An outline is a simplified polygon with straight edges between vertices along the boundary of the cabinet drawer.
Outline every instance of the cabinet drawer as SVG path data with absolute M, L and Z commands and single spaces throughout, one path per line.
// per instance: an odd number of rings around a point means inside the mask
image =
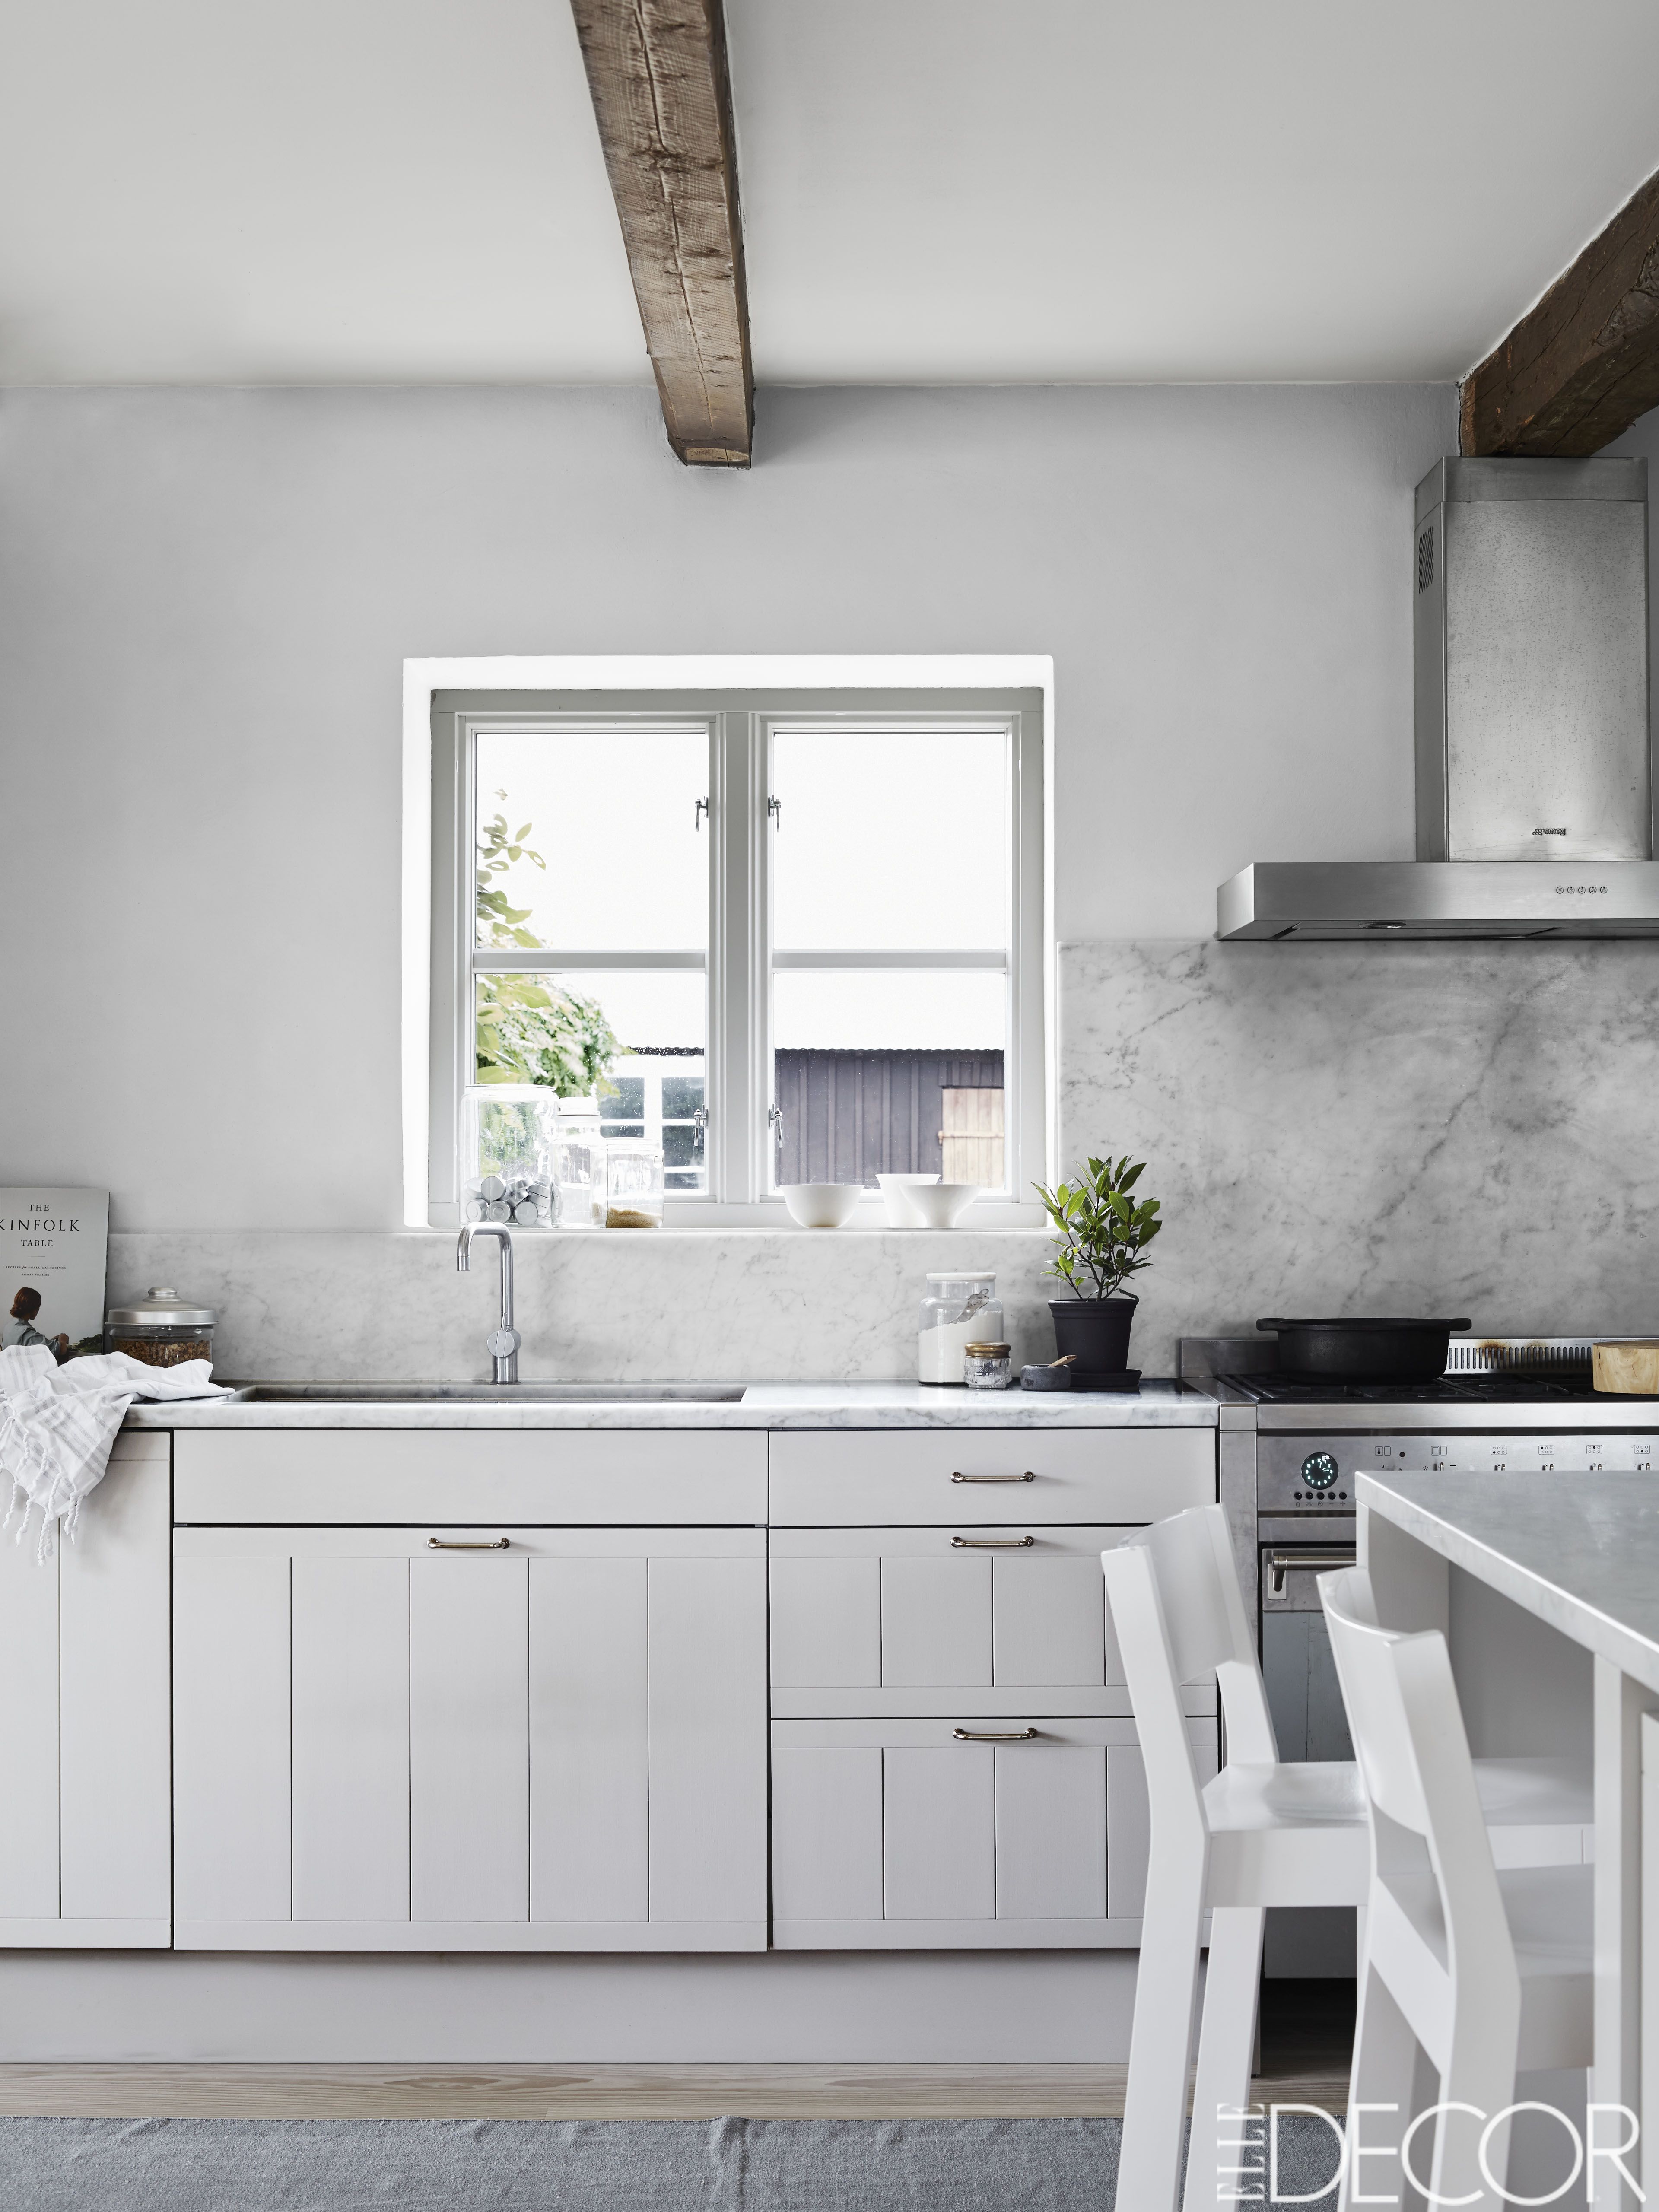
M 772 1764 L 774 1942 L 776 1948 L 1101 1948 L 1138 1944 L 1147 1861 L 1146 1799 L 1135 1729 L 1127 1720 L 975 1714 L 941 1720 L 774 1722 Z M 1215 1771 L 1217 1729 L 1212 1720 L 1188 1723 L 1200 1777 Z M 1035 1735 L 1015 1741 L 962 1741 L 956 1733 L 1015 1735 L 1030 1727 Z
M 1122 1668 L 1105 1605 L 1099 1554 L 1133 1532 L 1121 1526 L 1036 1527 L 969 1522 L 965 1528 L 775 1529 L 769 1544 L 772 1710 L 775 1717 L 935 1716 L 954 1705 L 1007 1713 L 1023 1706 L 1055 1714 L 1129 1715 Z M 1213 1715 L 1213 1678 L 1188 1686 L 1188 1710 Z
M 174 1516 L 179 1522 L 293 1524 L 514 1522 L 522 1524 L 763 1524 L 766 1513 L 766 1437 L 752 1432 L 641 1431 L 468 1432 L 394 1430 L 342 1432 L 270 1430 L 177 1432 L 174 1442 Z
M 773 1526 L 858 1526 L 961 1522 L 1135 1523 L 1154 1520 L 1216 1498 L 1216 1433 L 1209 1430 L 1010 1430 L 940 1432 L 786 1431 L 770 1439 L 770 1504 Z

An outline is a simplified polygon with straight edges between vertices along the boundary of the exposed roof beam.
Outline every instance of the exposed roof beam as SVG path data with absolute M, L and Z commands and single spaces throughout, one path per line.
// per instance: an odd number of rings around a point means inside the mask
M 1659 179 L 1652 177 L 1462 385 L 1460 446 L 1465 455 L 1589 456 L 1602 448 L 1659 403 Z
M 671 445 L 682 460 L 691 465 L 748 466 L 751 459 L 752 382 L 736 161 L 721 0 L 571 0 L 598 124 Z

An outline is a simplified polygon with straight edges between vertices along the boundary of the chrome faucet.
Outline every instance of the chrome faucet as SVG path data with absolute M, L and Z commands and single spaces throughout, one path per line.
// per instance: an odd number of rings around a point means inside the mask
M 469 1223 L 460 1231 L 455 1262 L 459 1272 L 470 1272 L 470 1247 L 475 1236 L 490 1237 L 500 1240 L 501 1310 L 499 1325 L 486 1339 L 486 1348 L 492 1358 L 492 1382 L 496 1384 L 518 1383 L 518 1352 L 523 1340 L 514 1327 L 513 1247 L 508 1229 L 497 1223 Z

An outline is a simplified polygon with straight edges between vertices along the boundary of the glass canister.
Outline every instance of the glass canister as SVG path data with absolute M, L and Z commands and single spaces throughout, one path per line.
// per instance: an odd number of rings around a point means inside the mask
M 966 1345 L 964 1355 L 964 1381 L 969 1389 L 1005 1390 L 1012 1386 L 1012 1346 L 1007 1342 L 975 1341 Z
M 142 1299 L 106 1310 L 105 1348 L 157 1367 L 172 1367 L 190 1360 L 211 1359 L 216 1311 L 182 1299 L 173 1287 L 159 1286 L 148 1289 Z
M 589 1097 L 559 1100 L 557 1124 L 551 1145 L 551 1180 L 556 1197 L 556 1220 L 568 1229 L 600 1226 L 605 1206 L 605 1141 L 597 1100 Z
M 966 1355 L 968 1344 L 999 1341 L 1002 1337 L 1003 1317 L 994 1272 L 954 1271 L 928 1273 L 920 1312 L 918 1341 L 918 1380 L 924 1384 L 963 1385 L 966 1380 Z
M 605 1147 L 605 1201 L 604 1224 L 608 1229 L 659 1228 L 663 1225 L 665 1183 L 663 1148 L 641 1140 L 623 1139 L 610 1141 Z

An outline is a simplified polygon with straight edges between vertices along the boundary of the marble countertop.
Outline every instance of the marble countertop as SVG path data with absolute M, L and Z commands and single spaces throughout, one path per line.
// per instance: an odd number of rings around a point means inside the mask
M 1137 1393 L 981 1392 L 902 1383 L 750 1384 L 738 1401 L 435 1401 L 414 1400 L 252 1401 L 228 1399 L 135 1405 L 126 1416 L 128 1428 L 147 1430 L 222 1428 L 505 1430 L 545 1429 L 882 1429 L 1216 1427 L 1216 1401 L 1172 1380 L 1146 1380 Z
M 1358 1501 L 1654 1691 L 1659 1691 L 1659 1480 L 1651 1474 L 1447 1474 L 1360 1475 Z

